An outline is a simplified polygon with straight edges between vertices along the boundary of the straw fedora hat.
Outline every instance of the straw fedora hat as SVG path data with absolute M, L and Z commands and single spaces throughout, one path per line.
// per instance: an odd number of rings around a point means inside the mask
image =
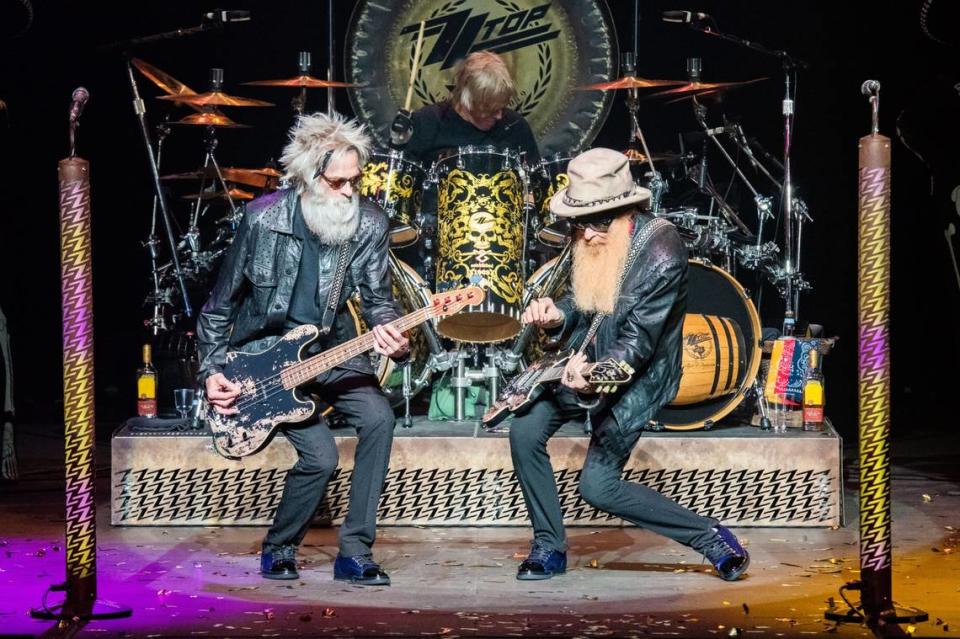
M 597 147 L 584 152 L 572 159 L 568 165 L 567 172 L 569 179 L 568 186 L 558 191 L 550 200 L 550 210 L 559 218 L 576 218 L 624 208 L 630 205 L 642 203 L 650 199 L 651 191 L 635 184 L 630 169 L 629 159 L 623 153 L 610 149 Z

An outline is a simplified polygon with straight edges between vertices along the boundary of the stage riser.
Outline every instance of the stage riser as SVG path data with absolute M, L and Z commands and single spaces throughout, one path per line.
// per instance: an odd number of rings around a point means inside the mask
M 734 526 L 832 526 L 841 524 L 840 440 L 833 431 L 824 435 L 759 436 L 755 428 L 741 427 L 746 436 L 675 433 L 644 434 L 626 466 L 624 479 L 641 482 L 670 496 L 698 512 Z M 133 526 L 268 525 L 278 502 L 286 472 L 296 461 L 296 453 L 284 437 L 277 437 L 262 453 L 233 462 L 214 453 L 209 435 L 132 435 L 121 430 L 114 436 L 112 450 L 112 524 Z M 418 426 L 419 436 L 398 428 L 379 512 L 380 525 L 479 526 L 529 525 L 511 462 L 506 436 L 423 436 L 428 426 Z M 549 446 L 566 521 L 569 525 L 618 526 L 625 523 L 593 509 L 581 499 L 576 487 L 589 440 L 584 435 L 552 438 Z M 330 482 L 320 516 L 337 524 L 344 518 L 356 440 L 353 436 L 337 438 L 341 466 Z M 472 433 L 472 427 L 461 425 L 456 428 Z

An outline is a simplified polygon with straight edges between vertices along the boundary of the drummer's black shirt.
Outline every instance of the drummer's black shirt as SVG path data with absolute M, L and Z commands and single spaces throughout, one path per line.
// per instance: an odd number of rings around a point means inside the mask
M 460 116 L 448 100 L 416 110 L 412 115 L 413 133 L 404 150 L 427 166 L 436 159 L 440 152 L 462 146 L 492 146 L 500 150 L 515 149 L 525 154 L 525 161 L 528 166 L 540 162 L 540 154 L 532 131 L 526 120 L 516 111 L 504 109 L 502 118 L 488 131 L 480 130 Z

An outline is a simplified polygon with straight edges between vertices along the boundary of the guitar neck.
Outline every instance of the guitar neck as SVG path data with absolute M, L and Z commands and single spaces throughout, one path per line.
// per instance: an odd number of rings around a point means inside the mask
M 281 374 L 284 386 L 289 389 L 300 385 L 352 358 L 373 349 L 375 342 L 373 332 L 367 332 L 330 350 L 319 353 L 304 360 L 286 367 Z M 403 332 L 417 326 L 427 320 L 431 314 L 431 307 L 424 307 L 389 323 L 399 331 Z
M 559 381 L 562 377 L 565 365 L 558 365 L 544 370 L 538 380 L 540 382 L 546 382 Z M 593 363 L 594 364 L 588 364 L 581 369 L 581 375 L 586 377 L 590 374 L 597 364 Z

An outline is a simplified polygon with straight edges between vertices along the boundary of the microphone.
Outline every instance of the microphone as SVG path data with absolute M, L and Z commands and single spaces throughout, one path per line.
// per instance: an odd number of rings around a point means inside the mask
M 89 98 L 89 91 L 83 87 L 77 87 L 72 94 L 72 100 L 69 112 L 69 120 L 71 124 L 78 121 Z
M 861 91 L 863 95 L 869 97 L 879 92 L 880 88 L 880 82 L 873 80 L 866 80 L 861 86 Z
M 664 11 L 662 14 L 662 21 L 670 23 L 688 24 L 705 21 L 711 19 L 711 15 L 704 13 L 681 10 L 675 11 Z
M 251 12 L 244 10 L 217 10 L 203 14 L 203 19 L 220 23 L 245 22 L 251 20 Z

